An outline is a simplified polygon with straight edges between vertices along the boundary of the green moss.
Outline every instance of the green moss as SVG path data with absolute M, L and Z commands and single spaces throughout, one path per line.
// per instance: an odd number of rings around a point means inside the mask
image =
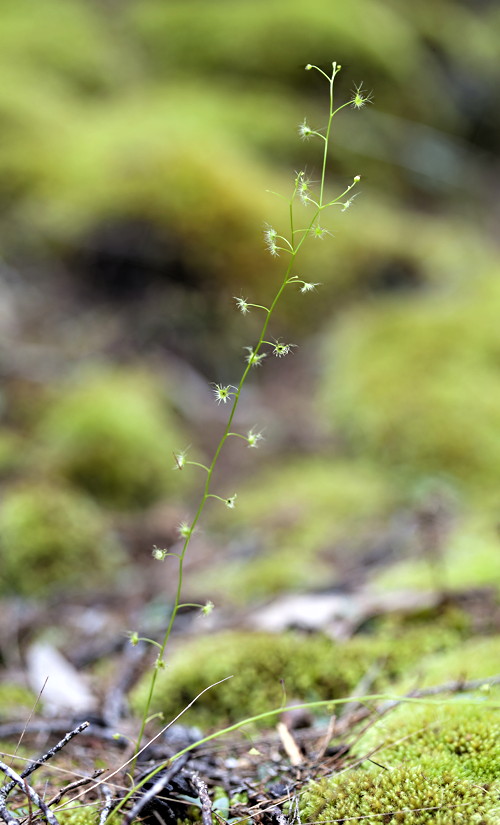
M 350 772 L 336 780 L 327 780 L 309 785 L 301 796 L 300 808 L 302 821 L 313 822 L 341 822 L 347 825 L 358 825 L 360 821 L 369 825 L 379 825 L 383 823 L 403 823 L 407 825 L 426 825 L 431 822 L 437 825 L 458 825 L 463 822 L 469 825 L 493 825 L 499 821 L 495 811 L 496 795 L 476 783 L 459 779 L 447 771 L 438 776 L 430 776 L 417 765 L 402 765 L 393 770 L 366 773 L 361 770 Z
M 354 759 L 362 759 L 367 753 L 375 762 L 364 762 L 361 768 L 348 770 L 341 775 L 307 786 L 301 798 L 301 816 L 308 821 L 332 821 L 357 822 L 361 816 L 368 823 L 388 822 L 457 824 L 462 822 L 473 823 L 495 823 L 499 822 L 498 793 L 500 786 L 500 710 L 497 703 L 484 701 L 487 695 L 478 690 L 474 697 L 458 695 L 440 702 L 434 700 L 429 703 L 404 703 L 374 725 L 356 742 Z M 499 697 L 498 688 L 493 688 L 493 697 Z
M 459 481 L 466 489 L 483 489 L 495 484 L 500 460 L 500 387 L 497 377 L 500 348 L 497 333 L 497 321 L 500 292 L 497 277 L 477 281 L 458 295 L 432 295 L 412 301 L 381 302 L 347 314 L 326 345 L 326 362 L 335 364 L 335 369 L 325 372 L 322 401 L 333 425 L 339 426 L 350 439 L 353 449 L 366 451 L 371 456 L 412 479 L 427 474 L 445 474 Z
M 36 702 L 36 698 L 33 693 L 21 685 L 9 682 L 2 682 L 0 685 L 0 719 L 11 720 L 13 717 L 18 718 L 23 715 L 27 715 L 33 708 Z
M 43 448 L 41 459 L 60 475 L 91 494 L 102 503 L 119 508 L 139 508 L 152 503 L 166 493 L 183 486 L 184 478 L 172 471 L 172 451 L 182 448 L 185 439 L 151 377 L 139 373 L 116 370 L 105 371 L 82 378 L 74 385 L 67 388 L 48 408 L 39 425 L 38 438 Z
M 375 683 L 377 689 L 385 686 L 424 654 L 456 643 L 457 633 L 430 622 L 415 629 L 406 628 L 381 634 L 377 636 L 358 636 L 345 643 L 335 643 L 322 635 L 302 636 L 295 634 L 273 635 L 261 633 L 228 632 L 184 642 L 168 662 L 166 670 L 159 674 L 151 712 L 162 712 L 167 720 L 174 717 L 199 693 L 210 685 L 228 676 L 232 678 L 206 693 L 189 714 L 190 721 L 205 726 L 219 725 L 225 722 L 232 722 L 281 706 L 284 682 L 288 699 L 309 701 L 347 697 L 361 678 L 377 662 L 380 666 L 380 674 Z M 150 676 L 146 674 L 134 696 L 134 706 L 139 713 L 148 692 Z
M 212 529 L 224 529 L 224 541 L 233 541 L 235 548 L 249 546 L 257 549 L 250 557 L 229 558 L 192 578 L 189 583 L 206 593 L 208 588 L 212 594 L 239 604 L 286 590 L 322 585 L 326 576 L 331 583 L 335 580 L 335 547 L 347 543 L 351 554 L 365 546 L 365 540 L 390 511 L 395 495 L 394 490 L 381 472 L 362 462 L 346 462 L 314 458 L 301 458 L 282 461 L 272 469 L 254 473 L 251 481 L 238 484 L 238 501 L 229 523 L 226 515 L 222 521 L 219 509 L 212 509 Z
M 482 784 L 500 781 L 500 710 L 497 704 L 488 704 L 485 700 L 486 694 L 476 693 L 476 697 L 458 695 L 438 704 L 422 705 L 411 703 L 404 704 L 372 728 L 357 746 L 357 753 L 370 752 L 377 747 L 375 760 L 386 767 L 393 768 L 405 764 L 417 764 L 430 775 L 434 774 L 438 776 L 445 771 L 449 771 L 458 778 L 474 781 Z
M 418 684 L 424 687 L 441 684 L 451 681 L 456 681 L 487 678 L 500 673 L 500 635 L 488 637 L 468 639 L 436 655 L 430 651 L 428 656 L 422 659 L 416 668 L 412 668 L 395 687 L 396 691 L 402 693 L 412 689 L 418 679 Z
M 35 596 L 42 596 L 63 589 L 74 588 L 79 590 L 100 585 L 104 576 L 116 570 L 123 558 L 117 542 L 100 510 L 87 496 L 62 487 L 32 483 L 7 490 L 0 507 L 0 562 L 2 570 L 2 592 Z
M 495 515 L 491 514 L 471 515 L 459 522 L 442 547 L 439 557 L 439 568 L 440 586 L 444 586 L 452 590 L 461 590 L 473 587 L 487 586 L 498 587 L 500 580 L 500 542 Z M 432 589 L 436 587 L 436 572 L 426 558 L 418 557 L 404 559 L 393 564 L 374 576 L 373 583 L 374 587 L 381 590 L 391 590 L 410 586 L 416 589 Z
M 7 475 L 22 464 L 24 452 L 24 446 L 22 440 L 17 434 L 3 427 L 0 431 L 0 477 Z
M 85 803 L 79 804 L 72 803 L 67 807 L 60 809 L 55 809 L 55 814 L 60 825 L 98 825 L 100 817 L 100 812 L 103 806 L 102 801 L 92 803 Z M 113 814 L 105 820 L 108 825 L 119 825 L 123 818 L 121 814 Z M 137 825 L 141 820 L 133 820 L 132 825 Z

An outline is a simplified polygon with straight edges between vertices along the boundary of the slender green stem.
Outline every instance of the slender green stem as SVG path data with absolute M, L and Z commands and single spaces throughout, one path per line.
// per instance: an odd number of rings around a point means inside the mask
M 162 642 L 158 643 L 159 651 L 155 667 L 153 671 L 143 712 L 135 759 L 140 748 L 148 718 L 158 675 L 177 614 L 181 606 L 184 560 L 196 526 L 201 517 L 208 499 L 213 497 L 225 501 L 223 497 L 211 493 L 212 477 L 220 455 L 227 439 L 237 433 L 232 433 L 232 424 L 239 405 L 243 388 L 255 359 L 250 357 L 232 396 L 232 405 L 224 431 L 215 450 L 212 460 L 209 466 L 193 462 L 184 462 L 203 468 L 206 472 L 206 480 L 201 498 L 178 557 L 178 569 L 177 584 L 174 602 Z M 334 115 L 348 103 L 342 105 L 333 110 L 333 93 L 334 79 L 340 68 L 333 62 L 331 77 L 321 69 L 314 67 L 329 81 L 329 116 L 325 135 L 320 135 L 324 141 L 319 202 L 311 202 L 315 207 L 312 217 L 306 229 L 300 230 L 295 229 L 293 209 L 302 173 L 296 179 L 292 196 L 289 200 L 290 241 L 284 237 L 275 235 L 285 242 L 290 256 L 283 279 L 269 307 L 261 307 L 255 304 L 248 304 L 264 309 L 266 313 L 257 344 L 251 352 L 256 357 L 266 341 L 268 328 L 275 309 L 287 285 L 297 280 L 297 276 L 291 275 L 298 254 L 306 238 L 312 230 L 322 210 L 335 203 L 338 199 L 324 204 L 324 193 L 329 143 L 331 135 L 331 126 Z M 295 244 L 295 235 L 300 232 L 300 239 Z M 350 185 L 340 197 L 347 193 L 354 184 Z M 175 459 L 179 466 L 179 459 Z

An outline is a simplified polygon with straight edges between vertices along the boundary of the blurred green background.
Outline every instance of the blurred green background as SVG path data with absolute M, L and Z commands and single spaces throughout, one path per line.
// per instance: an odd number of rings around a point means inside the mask
M 0 550 L 3 592 L 39 595 L 83 586 L 91 557 L 104 584 L 136 562 L 147 566 L 152 541 L 173 543 L 177 520 L 189 513 L 199 479 L 172 473 L 172 451 L 193 443 L 193 454 L 208 455 L 223 421 L 207 390 L 208 381 L 237 383 L 244 345 L 251 343 L 257 328 L 254 316 L 243 321 L 234 310 L 232 295 L 267 303 L 283 270 L 265 251 L 261 231 L 266 221 L 286 231 L 286 206 L 266 190 L 288 193 L 297 169 L 318 178 L 319 144 L 300 142 L 296 127 L 303 120 L 320 129 L 327 113 L 327 86 L 318 74 L 303 71 L 308 61 L 328 69 L 333 59 L 343 65 L 335 90 L 341 103 L 361 81 L 375 101 L 360 112 L 348 108 L 336 119 L 330 187 L 337 194 L 359 173 L 362 192 L 345 214 L 336 213 L 328 224 L 335 238 L 309 244 L 300 263 L 305 280 L 322 282 L 320 294 L 289 297 L 280 308 L 273 333 L 301 345 L 289 362 L 266 364 L 255 378 L 240 425 L 266 426 L 267 442 L 253 461 L 232 446 L 221 473 L 221 484 L 237 484 L 240 506 L 233 521 L 213 510 L 214 548 L 205 536 L 204 567 L 192 577 L 192 590 L 203 589 L 210 571 L 213 587 L 239 601 L 343 578 L 348 557 L 390 561 L 390 582 L 436 584 L 436 553 L 451 585 L 489 582 L 500 557 L 497 536 L 500 466 L 500 252 L 498 247 L 500 110 L 500 8 L 494 1 L 427 0 L 405 5 L 395 0 L 265 0 L 2 0 L 0 11 L 0 361 L 2 384 L 0 399 Z M 58 564 L 69 544 L 75 560 Z M 46 573 L 26 576 L 26 564 Z

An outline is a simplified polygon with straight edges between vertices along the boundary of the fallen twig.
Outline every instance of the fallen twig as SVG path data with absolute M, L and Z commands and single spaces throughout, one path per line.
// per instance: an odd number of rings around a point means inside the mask
M 4 773 L 17 785 L 27 794 L 29 800 L 35 804 L 41 811 L 44 817 L 50 825 L 59 825 L 58 820 L 45 803 L 39 796 L 35 790 L 28 784 L 26 780 L 15 771 L 11 767 L 0 761 L 0 770 Z M 0 790 L 0 804 L 4 803 L 6 797 L 5 788 Z M 12 784 L 10 783 L 6 788 Z
M 102 792 L 105 799 L 105 803 L 100 813 L 99 821 L 99 825 L 104 825 L 107 819 L 112 807 L 113 803 L 113 798 L 111 792 L 109 788 L 106 784 L 102 784 Z
M 35 760 L 26 768 L 22 772 L 20 775 L 23 780 L 56 754 L 73 738 L 84 730 L 89 726 L 89 722 L 84 722 L 65 735 L 57 744 Z M 5 799 L 7 796 L 16 785 L 17 783 L 13 780 L 2 789 L 2 793 Z

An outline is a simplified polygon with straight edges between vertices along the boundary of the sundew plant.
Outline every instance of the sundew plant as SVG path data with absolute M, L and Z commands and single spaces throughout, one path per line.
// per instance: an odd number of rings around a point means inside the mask
M 327 170 L 333 118 L 346 107 L 361 108 L 371 101 L 371 94 L 364 91 L 361 84 L 355 86 L 348 100 L 337 105 L 334 99 L 335 78 L 342 67 L 334 61 L 330 74 L 319 67 L 308 64 L 305 70 L 315 70 L 326 80 L 329 90 L 329 103 L 328 118 L 324 128 L 316 128 L 309 125 L 306 119 L 298 126 L 299 137 L 304 140 L 315 139 L 320 145 L 321 169 L 319 180 L 315 186 L 303 170 L 296 173 L 289 198 L 282 196 L 288 205 L 288 227 L 284 230 L 265 224 L 264 241 L 271 256 L 283 258 L 283 276 L 269 305 L 261 304 L 240 296 L 234 298 L 236 309 L 244 316 L 251 312 L 262 314 L 262 328 L 256 342 L 244 348 L 246 353 L 240 379 L 235 385 L 212 384 L 214 402 L 228 407 L 227 423 L 213 454 L 212 462 L 206 465 L 189 458 L 186 450 L 175 454 L 175 470 L 183 471 L 188 467 L 195 467 L 204 474 L 204 484 L 198 506 L 191 521 L 184 522 L 178 527 L 182 545 L 179 553 L 154 547 L 153 555 L 159 562 L 171 556 L 177 561 L 178 574 L 175 600 L 162 642 L 140 639 L 137 633 L 131 634 L 131 642 L 148 641 L 157 647 L 157 655 L 142 716 L 142 721 L 137 744 L 139 748 L 149 716 L 152 699 L 159 670 L 165 667 L 165 652 L 179 608 L 186 606 L 182 602 L 183 575 L 184 561 L 196 528 L 209 499 L 215 499 L 231 510 L 237 505 L 237 494 L 213 490 L 212 477 L 222 451 L 228 439 L 237 438 L 244 441 L 249 448 L 258 448 L 262 439 L 262 433 L 254 429 L 244 433 L 233 430 L 233 423 L 240 401 L 242 391 L 251 371 L 269 357 L 286 357 L 296 345 L 274 337 L 271 328 L 274 311 L 288 289 L 297 289 L 305 295 L 315 291 L 320 284 L 309 281 L 298 272 L 299 256 L 305 242 L 323 240 L 330 234 L 324 225 L 323 217 L 328 210 L 337 209 L 344 211 L 350 207 L 355 196 L 353 190 L 361 179 L 357 174 L 342 192 L 333 198 L 326 192 Z M 213 604 L 208 602 L 204 605 L 196 605 L 207 615 L 213 608 Z M 300 209 L 300 223 L 297 217 L 297 205 L 307 206 Z

